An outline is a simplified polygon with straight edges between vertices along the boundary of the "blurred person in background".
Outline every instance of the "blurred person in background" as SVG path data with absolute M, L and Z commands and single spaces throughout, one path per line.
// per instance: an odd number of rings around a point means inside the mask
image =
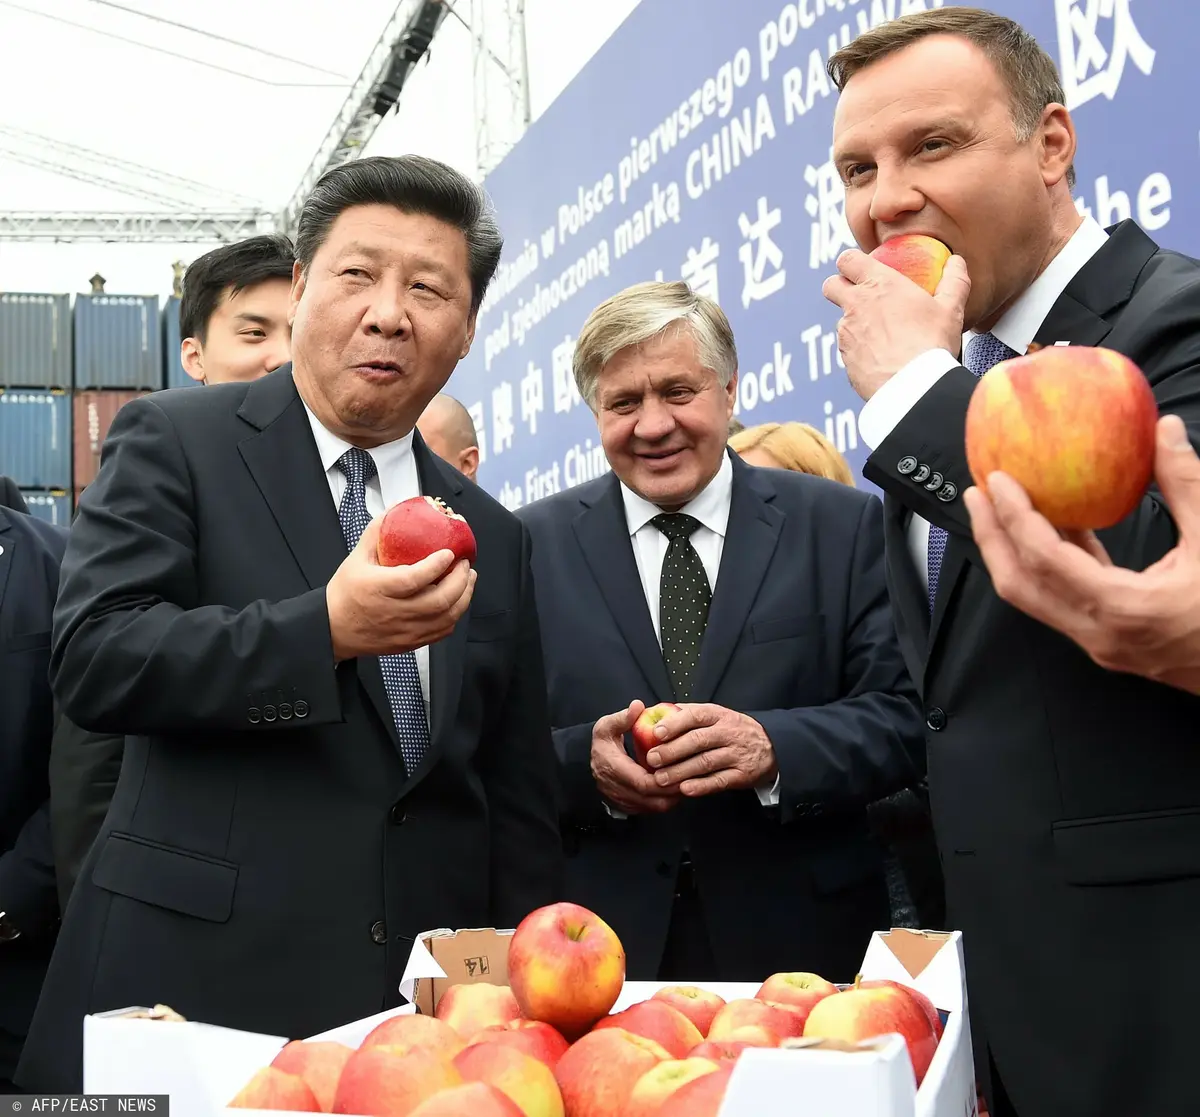
M 284 365 L 290 358 L 289 304 L 294 256 L 293 243 L 281 233 L 254 237 L 213 250 L 195 260 L 185 271 L 180 306 L 181 360 L 187 375 L 204 384 L 254 380 Z
M 0 477 L 0 1093 L 17 1092 L 12 1081 L 53 949 L 59 916 L 51 842 L 47 764 L 55 713 L 48 672 L 52 618 L 67 530 L 28 516 L 24 500 L 10 478 Z
M 928 804 L 928 791 L 924 780 L 870 805 L 867 812 L 876 833 L 887 846 L 887 867 L 893 926 L 939 929 L 945 926 L 944 886 Z M 854 487 L 854 475 L 848 462 L 827 437 L 808 424 L 794 421 L 763 423 L 733 435 L 728 444 L 747 464 L 763 468 L 784 469 L 823 477 Z
M 290 355 L 289 302 L 294 253 L 291 241 L 282 235 L 266 235 L 222 246 L 197 258 L 186 270 L 180 307 L 182 364 L 190 376 L 207 385 L 256 379 L 287 363 Z M 93 733 L 83 730 L 67 717 L 58 718 L 50 755 L 50 792 L 52 831 L 60 906 L 64 913 L 83 861 L 102 825 L 118 781 L 125 735 Z
M 859 247 L 843 253 L 823 292 L 842 312 L 837 338 L 849 381 L 864 401 L 858 432 L 871 451 L 862 473 L 886 492 L 887 573 L 900 641 L 925 705 L 930 796 L 952 925 L 963 932 L 972 1025 L 994 1117 L 1120 1117 L 1195 1112 L 1191 1007 L 1200 996 L 1200 758 L 1197 697 L 1131 675 L 1104 670 L 1071 640 L 1001 600 L 976 547 L 962 493 L 972 485 L 964 444 L 965 416 L 979 377 L 997 363 L 1045 345 L 1103 346 L 1125 355 L 1142 369 L 1162 410 L 1177 413 L 1200 437 L 1200 262 L 1157 246 L 1132 219 L 1103 229 L 1072 197 L 1077 136 L 1054 61 L 1033 35 L 1008 18 L 976 8 L 947 6 L 890 20 L 848 42 L 828 62 L 838 92 L 832 157 L 845 188 L 845 216 Z M 1161 494 L 1152 489 L 1125 520 L 1098 535 L 1115 564 L 1139 571 L 1165 557 L 1179 538 Z M 899 234 L 928 234 L 952 250 L 935 295 L 868 254 Z M 1170 959 L 1169 981 L 1146 975 L 1146 959 Z
M 417 428 L 429 449 L 471 481 L 475 483 L 479 460 L 478 439 L 474 424 L 467 410 L 456 398 L 441 392 L 429 405 L 418 421 Z
M 355 159 L 326 173 L 300 212 L 291 307 L 292 363 L 258 380 L 155 393 L 126 403 L 112 423 L 98 476 L 82 495 L 63 564 L 50 661 L 51 681 L 63 710 L 85 729 L 128 734 L 118 787 L 72 895 L 15 1080 L 28 1090 L 79 1092 L 84 1015 L 131 1005 L 165 1003 L 190 1020 L 296 1038 L 400 1005 L 400 983 L 417 933 L 435 927 L 514 926 L 532 910 L 562 897 L 556 777 L 526 530 L 513 515 L 426 450 L 414 424 L 473 344 L 477 311 L 497 267 L 503 243 L 484 192 L 467 178 L 436 160 L 408 157 Z M 422 494 L 441 499 L 468 521 L 479 545 L 475 566 L 443 549 L 412 565 L 380 566 L 376 550 L 384 509 Z
M 546 657 L 554 738 L 563 774 L 569 898 L 603 915 L 623 939 L 630 978 L 650 980 L 760 980 L 769 973 L 804 967 L 833 980 L 853 980 L 871 935 L 889 920 L 889 901 L 881 849 L 868 830 L 866 804 L 920 779 L 921 720 L 896 641 L 883 578 L 881 505 L 876 497 L 816 477 L 748 468 L 726 446 L 737 382 L 737 355 L 731 328 L 719 306 L 682 283 L 651 282 L 625 289 L 593 310 L 575 343 L 576 386 L 596 418 L 611 473 L 518 510 L 532 535 L 535 583 Z M 682 705 L 663 719 L 645 769 L 631 757 L 625 742 L 642 710 L 661 701 Z
M 745 426 L 737 417 L 731 417 L 728 424 L 728 433 L 730 437 L 744 430 Z

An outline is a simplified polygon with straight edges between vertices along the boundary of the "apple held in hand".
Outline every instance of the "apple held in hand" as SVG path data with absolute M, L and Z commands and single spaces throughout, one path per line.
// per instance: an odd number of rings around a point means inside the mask
M 649 751 L 660 743 L 653 732 L 658 723 L 670 713 L 681 709 L 678 705 L 672 702 L 661 702 L 645 709 L 633 725 L 632 734 L 638 762 L 649 771 L 653 770 L 648 763 L 646 758 Z
M 1158 404 L 1141 370 L 1126 357 L 1111 350 L 1078 346 L 1048 346 L 1031 354 L 999 363 L 982 376 L 970 399 L 966 416 L 965 445 L 969 470 L 977 486 L 986 491 L 986 479 L 993 470 L 1007 473 L 1026 490 L 1034 507 L 1058 530 L 1097 530 L 1110 527 L 1130 514 L 1144 495 L 1153 475 Z
M 442 549 L 450 549 L 457 560 L 465 559 L 473 564 L 477 553 L 475 537 L 467 521 L 437 497 L 419 496 L 399 502 L 388 510 L 381 525 L 377 547 L 377 557 L 380 565 L 390 567 L 413 564 Z
M 569 1042 L 579 1037 L 610 1011 L 624 986 L 625 954 L 621 941 L 609 925 L 588 909 L 566 901 L 537 909 L 522 920 L 510 942 L 508 958 L 509 983 L 523 1017 L 553 1025 Z
M 951 255 L 950 249 L 941 242 L 929 236 L 914 234 L 904 234 L 889 239 L 876 248 L 870 255 L 875 259 L 902 273 L 931 295 L 936 292 L 945 266 Z

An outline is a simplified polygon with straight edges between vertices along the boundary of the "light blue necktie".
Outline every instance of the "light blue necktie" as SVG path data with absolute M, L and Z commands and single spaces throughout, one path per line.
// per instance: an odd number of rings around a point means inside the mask
M 401 746 L 401 751 L 409 777 L 414 773 L 427 752 L 429 741 L 429 728 L 416 660 L 415 652 L 379 656 L 381 671 Z M 348 481 L 339 508 L 339 518 L 348 549 L 352 551 L 371 519 L 366 504 L 365 484 L 377 474 L 374 460 L 368 452 L 358 447 L 344 452 L 336 464 Z
M 1018 355 L 1015 351 L 990 333 L 973 335 L 967 345 L 964 366 L 976 376 L 981 376 L 995 365 Z M 945 529 L 931 524 L 929 533 L 927 566 L 928 574 L 928 600 L 931 616 L 933 611 L 940 572 L 946 549 L 948 534 Z

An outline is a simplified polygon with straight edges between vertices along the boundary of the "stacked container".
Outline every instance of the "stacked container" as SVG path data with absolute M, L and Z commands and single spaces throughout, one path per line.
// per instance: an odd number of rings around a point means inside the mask
M 32 513 L 63 521 L 63 506 L 69 507 L 71 461 L 69 392 L 72 385 L 72 324 L 69 294 L 0 292 L 0 474 L 14 479 Z
M 199 382 L 190 377 L 183 368 L 181 360 L 181 343 L 180 298 L 171 295 L 165 302 L 162 315 L 162 330 L 165 376 L 165 384 L 166 388 L 197 386 Z
M 74 396 L 73 432 L 74 450 L 74 486 L 76 503 L 84 488 L 93 481 L 98 473 L 103 445 L 116 414 L 128 401 L 149 394 L 141 391 L 106 390 L 77 392 Z

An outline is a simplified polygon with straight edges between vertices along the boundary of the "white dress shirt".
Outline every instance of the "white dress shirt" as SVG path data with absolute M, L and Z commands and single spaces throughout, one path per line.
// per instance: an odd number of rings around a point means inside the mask
M 701 525 L 690 538 L 706 572 L 711 592 L 715 590 L 731 505 L 733 470 L 730 456 L 725 453 L 717 473 L 705 488 L 679 511 L 696 519 Z M 637 567 L 656 636 L 661 647 L 660 620 L 660 588 L 661 570 L 670 540 L 649 521 L 663 512 L 661 508 L 649 502 L 621 483 L 621 494 Z M 756 793 L 764 806 L 773 806 L 779 803 L 779 779 L 778 774 L 770 788 L 756 788 Z
M 1019 355 L 1025 354 L 1051 310 L 1073 278 L 1107 241 L 1108 234 L 1092 217 L 1085 216 L 1080 226 L 1047 267 L 1007 310 L 990 332 Z M 873 395 L 860 411 L 858 429 L 862 440 L 872 451 L 876 450 L 920 399 L 943 375 L 962 363 L 945 349 L 934 349 L 921 354 L 902 368 Z M 907 539 L 910 552 L 923 586 L 928 593 L 928 557 L 929 521 L 913 513 L 907 529 Z M 969 331 L 963 335 L 963 354 L 970 339 L 975 331 Z
M 403 438 L 368 450 L 376 466 L 376 475 L 364 484 L 368 514 L 374 519 L 398 502 L 421 494 L 418 470 L 412 448 L 413 435 L 411 431 Z M 323 426 L 306 403 L 306 409 L 322 465 L 325 471 L 335 509 L 339 508 L 347 483 L 346 477 L 336 463 L 352 446 Z M 430 714 L 429 653 L 427 646 L 414 650 L 428 722 Z

